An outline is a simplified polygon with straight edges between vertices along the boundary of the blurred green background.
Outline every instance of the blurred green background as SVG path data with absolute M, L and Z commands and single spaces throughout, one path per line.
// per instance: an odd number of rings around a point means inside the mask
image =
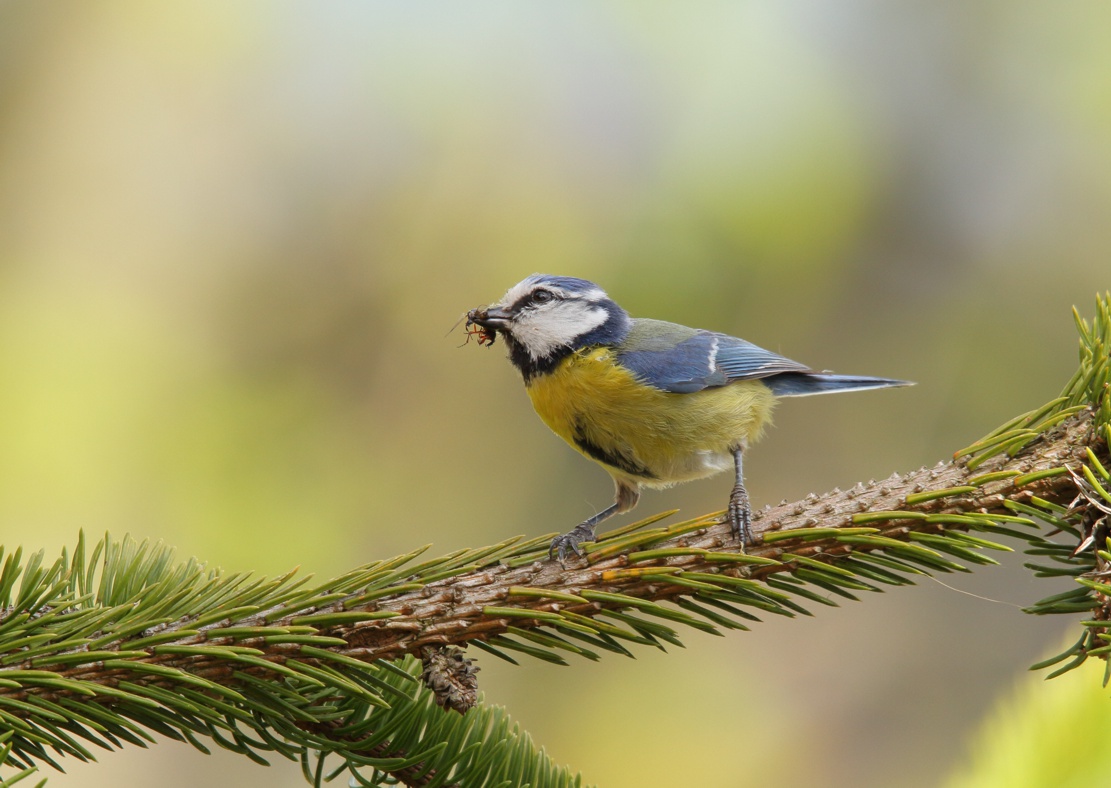
M 656 4 L 625 2 L 56 2 L 0 1 L 0 525 L 3 543 L 56 552 L 82 529 L 157 538 L 230 571 L 334 573 L 431 542 L 435 553 L 570 527 L 612 500 L 609 477 L 545 430 L 501 351 L 461 345 L 455 319 L 536 270 L 595 279 L 631 312 L 733 333 L 821 369 L 919 380 L 914 389 L 787 402 L 745 467 L 756 506 L 940 461 L 1001 422 L 1054 396 L 1076 367 L 1071 305 L 1090 315 L 1094 292 L 1109 287 L 1111 228 L 1111 4 L 869 0 Z M 721 639 L 689 632 L 685 651 L 561 667 L 480 660 L 486 698 L 504 704 L 553 756 L 603 786 L 934 786 L 971 761 L 981 721 L 1025 676 L 1025 667 L 1057 648 L 1071 622 L 1030 619 L 1016 607 L 1068 586 L 1030 579 L 1014 555 L 1003 566 L 943 580 L 1001 603 L 974 598 L 933 582 Z M 53 786 L 303 785 L 295 764 L 265 768 L 169 742 L 148 751 L 130 749 L 50 777 Z M 678 506 L 689 516 L 724 507 L 728 478 L 644 495 L 638 515 Z

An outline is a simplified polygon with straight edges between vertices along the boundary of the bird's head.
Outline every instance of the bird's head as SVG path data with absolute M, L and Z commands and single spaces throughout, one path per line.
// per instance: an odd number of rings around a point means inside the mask
M 497 303 L 485 308 L 470 310 L 468 321 L 503 336 L 509 349 L 510 359 L 528 379 L 532 374 L 547 371 L 569 353 L 586 346 L 616 344 L 629 332 L 630 318 L 599 286 L 587 280 L 571 277 L 535 274 L 514 285 Z

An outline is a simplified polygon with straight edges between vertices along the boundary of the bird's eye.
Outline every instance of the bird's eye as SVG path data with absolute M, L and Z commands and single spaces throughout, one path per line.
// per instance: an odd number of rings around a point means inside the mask
M 538 289 L 532 293 L 530 300 L 537 305 L 548 303 L 554 300 L 555 296 L 552 292 L 544 289 Z

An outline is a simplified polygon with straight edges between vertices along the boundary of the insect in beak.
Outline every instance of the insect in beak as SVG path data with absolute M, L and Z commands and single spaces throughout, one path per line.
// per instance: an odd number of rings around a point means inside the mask
M 496 327 L 487 324 L 501 321 L 500 310 L 490 310 L 483 307 L 469 310 L 452 328 L 453 331 L 465 317 L 465 329 L 466 339 L 464 345 L 468 344 L 473 336 L 477 338 L 479 344 L 488 347 L 494 344 L 497 336 Z M 499 314 L 490 315 L 491 311 Z

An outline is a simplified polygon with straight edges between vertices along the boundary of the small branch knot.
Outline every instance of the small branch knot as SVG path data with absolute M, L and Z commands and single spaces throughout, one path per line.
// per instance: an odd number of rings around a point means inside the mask
M 440 648 L 424 647 L 421 654 L 424 667 L 421 676 L 422 681 L 434 694 L 437 704 L 463 714 L 477 703 L 478 680 L 476 675 L 480 668 L 473 661 L 463 656 L 463 651 L 455 647 Z

